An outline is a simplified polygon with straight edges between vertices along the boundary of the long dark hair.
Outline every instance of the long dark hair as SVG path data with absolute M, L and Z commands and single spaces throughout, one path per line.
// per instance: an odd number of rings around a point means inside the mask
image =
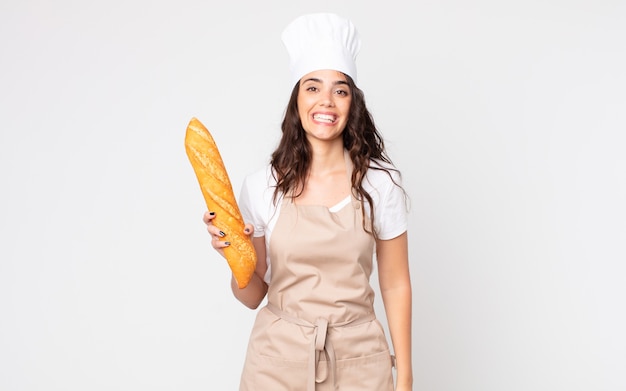
M 363 208 L 366 201 L 370 206 L 371 232 L 363 220 L 363 225 L 365 230 L 377 237 L 374 227 L 374 206 L 372 198 L 362 185 L 368 169 L 372 169 L 385 171 L 393 181 L 391 171 L 397 172 L 386 152 L 383 138 L 377 129 L 372 116 L 366 106 L 363 92 L 356 85 L 350 76 L 345 75 L 352 96 L 347 125 L 342 134 L 344 147 L 348 152 L 353 164 L 353 170 L 351 178 L 351 186 L 353 192 Z M 312 156 L 311 146 L 305 135 L 298 112 L 297 99 L 300 85 L 298 81 L 292 91 L 291 96 L 286 108 L 285 115 L 281 126 L 282 136 L 278 146 L 271 156 L 270 164 L 277 183 L 274 192 L 274 203 L 280 195 L 296 197 L 303 191 L 306 178 L 309 172 Z M 372 164 L 374 160 L 384 164 Z

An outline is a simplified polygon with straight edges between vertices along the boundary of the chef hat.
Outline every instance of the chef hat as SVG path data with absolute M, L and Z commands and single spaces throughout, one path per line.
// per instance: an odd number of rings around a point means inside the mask
M 342 72 L 350 76 L 356 83 L 356 66 L 355 62 L 361 43 L 357 30 L 351 21 L 331 13 L 315 13 L 301 16 L 292 21 L 285 29 L 282 34 L 282 40 L 288 52 L 290 60 L 291 83 L 295 85 L 301 77 L 312 71 L 324 69 L 330 69 Z

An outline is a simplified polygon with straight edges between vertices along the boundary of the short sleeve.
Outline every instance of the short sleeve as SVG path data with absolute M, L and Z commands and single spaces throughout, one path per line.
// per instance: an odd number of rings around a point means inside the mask
M 271 215 L 273 215 L 274 205 L 272 201 L 273 193 L 273 187 L 271 183 L 272 178 L 270 169 L 266 168 L 253 173 L 245 177 L 242 186 L 238 203 L 243 218 L 246 223 L 254 224 L 254 237 L 260 237 L 265 235 Z
M 368 171 L 368 180 L 371 184 L 373 188 L 371 193 L 374 203 L 374 211 L 375 217 L 374 222 L 376 231 L 379 239 L 384 240 L 390 240 L 400 235 L 406 231 L 408 226 L 408 212 L 406 195 L 402 187 L 402 182 L 400 174 L 396 171 L 387 172 L 379 170 L 369 170 L 371 174 Z
M 262 214 L 263 208 L 259 203 L 262 201 L 260 196 L 263 191 L 263 187 L 259 186 L 261 184 L 259 171 L 245 177 L 241 189 L 239 199 L 239 207 L 245 223 L 251 223 L 254 227 L 254 237 L 260 237 L 264 235 L 266 224 Z

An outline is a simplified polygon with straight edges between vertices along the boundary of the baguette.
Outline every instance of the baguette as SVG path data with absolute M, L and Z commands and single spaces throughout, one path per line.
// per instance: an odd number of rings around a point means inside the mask
M 224 248 L 224 255 L 236 281 L 239 288 L 245 288 L 251 279 L 256 267 L 257 257 L 250 237 L 244 234 L 245 223 L 239 209 L 228 174 L 214 139 L 206 127 L 196 118 L 191 118 L 186 131 L 185 142 L 186 153 L 198 180 L 204 199 L 209 211 L 216 212 L 212 223 L 227 235 L 230 245 Z

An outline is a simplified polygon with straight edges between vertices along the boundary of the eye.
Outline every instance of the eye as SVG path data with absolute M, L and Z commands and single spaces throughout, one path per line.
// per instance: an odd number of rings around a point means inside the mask
M 311 85 L 311 86 L 306 87 L 306 91 L 309 91 L 314 92 L 318 91 L 318 88 L 315 86 Z
M 348 96 L 349 94 L 349 92 L 345 90 L 341 89 L 337 90 L 336 89 L 335 93 L 342 96 Z

